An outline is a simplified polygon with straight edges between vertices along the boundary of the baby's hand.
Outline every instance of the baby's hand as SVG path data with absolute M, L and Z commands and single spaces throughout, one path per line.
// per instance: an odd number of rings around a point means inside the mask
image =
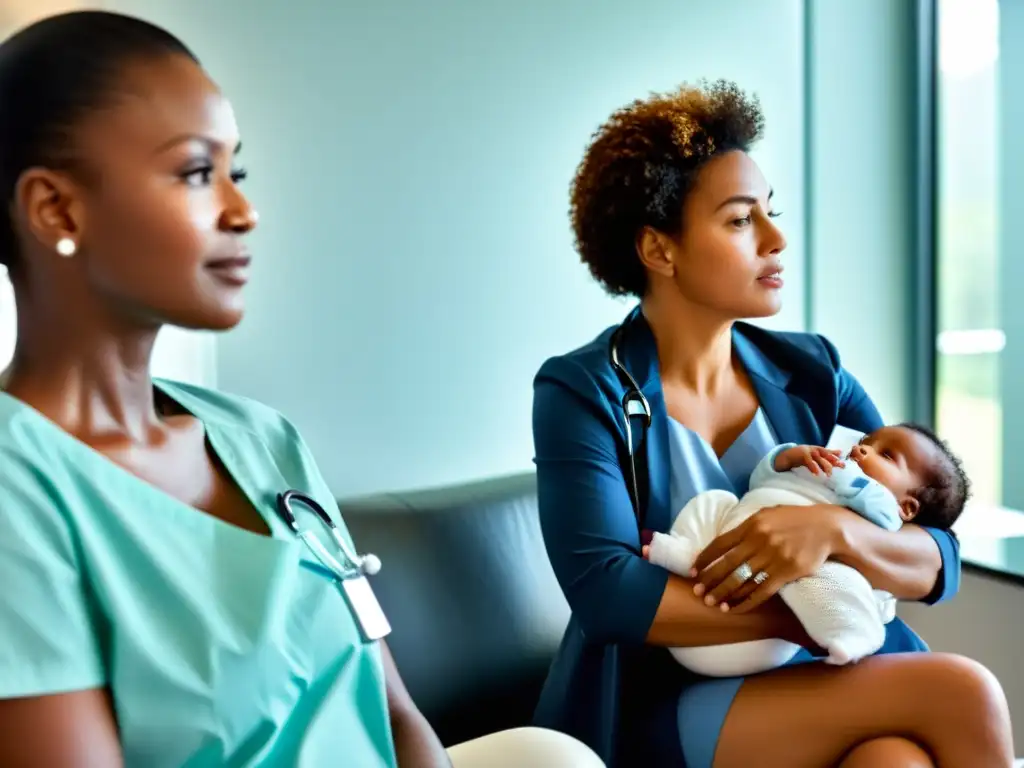
M 802 466 L 808 468 L 813 474 L 817 475 L 824 471 L 826 475 L 831 475 L 832 468 L 845 466 L 839 451 L 818 446 L 804 445 L 798 445 L 780 452 L 775 458 L 775 469 L 780 472 L 790 470 Z

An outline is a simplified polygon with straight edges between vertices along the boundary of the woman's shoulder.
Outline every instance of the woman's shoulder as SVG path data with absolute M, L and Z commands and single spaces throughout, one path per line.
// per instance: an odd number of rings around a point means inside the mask
M 309 446 L 294 423 L 277 409 L 250 397 L 192 384 L 160 380 L 157 385 L 204 423 L 209 428 L 213 428 L 237 450 L 249 450 L 258 447 L 253 455 L 274 464 L 289 486 L 317 494 L 323 503 L 332 498 Z
M 736 332 L 755 346 L 762 355 L 773 362 L 793 372 L 805 372 L 808 367 L 826 369 L 834 373 L 840 371 L 842 367 L 840 355 L 835 345 L 825 336 L 818 333 L 771 330 L 745 322 L 737 322 L 735 328 Z
M 585 393 L 612 383 L 616 376 L 609 362 L 609 344 L 611 336 L 617 326 L 613 325 L 604 330 L 593 339 L 578 347 L 565 353 L 547 358 L 540 367 L 534 379 L 535 388 L 548 384 L 558 384 L 581 393 Z
M 620 420 L 616 418 L 623 391 L 622 385 L 610 363 L 609 350 L 610 338 L 618 326 L 611 326 L 587 343 L 563 354 L 548 358 L 541 366 L 534 379 L 532 417 L 534 440 L 538 454 L 561 451 L 556 445 L 565 440 L 584 440 L 594 446 L 614 439 L 622 430 Z
M 63 480 L 76 476 L 83 457 L 82 446 L 55 424 L 21 401 L 0 392 L 0 484 L 9 489 L 13 487 L 48 487 L 51 495 Z M 274 452 L 304 450 L 304 445 L 296 428 L 289 419 L 273 408 L 251 398 L 183 382 L 160 379 L 155 382 L 157 387 L 202 421 L 205 425 L 254 434 Z
M 66 444 L 63 439 L 54 439 L 65 435 L 57 425 L 23 402 L 5 393 L 0 393 L 0 484 L 7 490 L 27 478 L 44 472 L 46 468 L 59 463 Z
M 745 322 L 737 322 L 735 328 L 736 332 L 752 345 L 757 354 L 782 368 L 795 372 L 828 371 L 836 374 L 843 367 L 837 347 L 826 337 L 820 333 L 771 330 Z M 620 385 L 609 360 L 609 345 L 611 337 L 618 326 L 614 325 L 607 328 L 590 341 L 566 353 L 550 357 L 544 361 L 535 377 L 534 384 L 556 383 L 582 393 L 598 388 L 615 391 Z
M 288 441 L 297 440 L 299 436 L 296 427 L 284 414 L 272 407 L 250 397 L 221 390 L 189 383 L 164 379 L 158 379 L 155 384 L 169 396 L 206 424 L 249 431 L 272 443 L 280 439 Z
M 75 443 L 58 426 L 24 403 L 6 394 L 0 394 L 0 485 L 4 493 L 4 503 L 0 511 L 0 550 L 16 551 L 20 548 L 30 549 L 34 557 L 54 558 L 57 563 L 72 563 L 76 556 L 74 526 L 71 522 L 76 505 L 70 497 L 78 498 L 75 475 L 84 471 L 75 450 Z

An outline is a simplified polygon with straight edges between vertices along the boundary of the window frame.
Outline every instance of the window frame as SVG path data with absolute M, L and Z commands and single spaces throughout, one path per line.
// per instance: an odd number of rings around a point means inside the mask
M 911 418 L 934 429 L 937 419 L 938 257 L 939 242 L 938 233 L 938 98 L 939 76 L 938 45 L 938 0 L 917 0 L 916 15 L 914 73 L 916 87 L 914 140 L 915 215 L 911 264 L 910 331 L 911 364 L 910 371 Z

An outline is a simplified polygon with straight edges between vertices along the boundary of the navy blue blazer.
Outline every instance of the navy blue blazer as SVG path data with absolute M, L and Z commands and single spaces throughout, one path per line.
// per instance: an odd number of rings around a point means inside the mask
M 660 678 L 681 687 L 685 674 L 664 649 L 643 648 L 666 584 L 668 572 L 642 559 L 640 537 L 620 462 L 626 438 L 620 402 L 624 390 L 609 362 L 609 342 L 614 326 L 580 349 L 545 361 L 534 381 L 533 429 L 541 527 L 551 564 L 572 610 L 571 620 L 538 704 L 534 722 L 575 735 L 596 750 L 609 765 L 613 765 L 619 727 L 620 677 L 633 661 L 641 664 L 644 679 Z M 752 381 L 762 409 L 780 442 L 824 445 L 837 424 L 866 433 L 884 425 L 878 411 L 857 380 L 842 367 L 836 348 L 818 334 L 774 332 L 739 322 L 733 328 L 734 349 Z M 647 434 L 649 489 L 644 528 L 666 533 L 677 510 L 670 509 L 669 425 L 660 379 L 655 340 L 641 312 L 635 317 L 621 343 L 620 357 L 651 405 L 652 422 Z M 953 597 L 960 585 L 959 543 L 951 533 L 927 528 L 941 550 L 942 568 L 934 589 L 924 602 L 933 603 Z M 886 643 L 879 653 L 927 649 L 922 640 L 899 619 L 889 624 Z

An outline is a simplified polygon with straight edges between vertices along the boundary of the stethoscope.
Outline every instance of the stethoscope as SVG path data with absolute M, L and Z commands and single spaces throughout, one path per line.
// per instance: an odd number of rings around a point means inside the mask
M 277 502 L 277 512 L 281 518 L 319 561 L 341 581 L 376 575 L 381 570 L 381 561 L 376 555 L 369 553 L 362 555 L 351 552 L 332 518 L 317 501 L 301 491 L 290 490 L 278 495 Z M 327 529 L 336 546 L 347 562 L 346 566 L 330 553 L 317 536 L 311 531 L 300 528 L 291 507 L 293 502 L 299 502 L 311 509 Z
M 638 306 L 615 330 L 610 337 L 608 353 L 611 366 L 625 389 L 621 399 L 621 408 L 623 412 L 627 453 L 629 461 L 627 469 L 627 480 L 630 484 L 632 501 L 638 525 L 642 524 L 643 515 L 640 507 L 639 490 L 632 425 L 632 419 L 640 419 L 639 440 L 636 447 L 642 447 L 647 431 L 651 424 L 651 409 L 648 401 L 641 391 L 637 383 L 620 359 L 622 339 L 629 326 L 637 319 L 641 311 Z

